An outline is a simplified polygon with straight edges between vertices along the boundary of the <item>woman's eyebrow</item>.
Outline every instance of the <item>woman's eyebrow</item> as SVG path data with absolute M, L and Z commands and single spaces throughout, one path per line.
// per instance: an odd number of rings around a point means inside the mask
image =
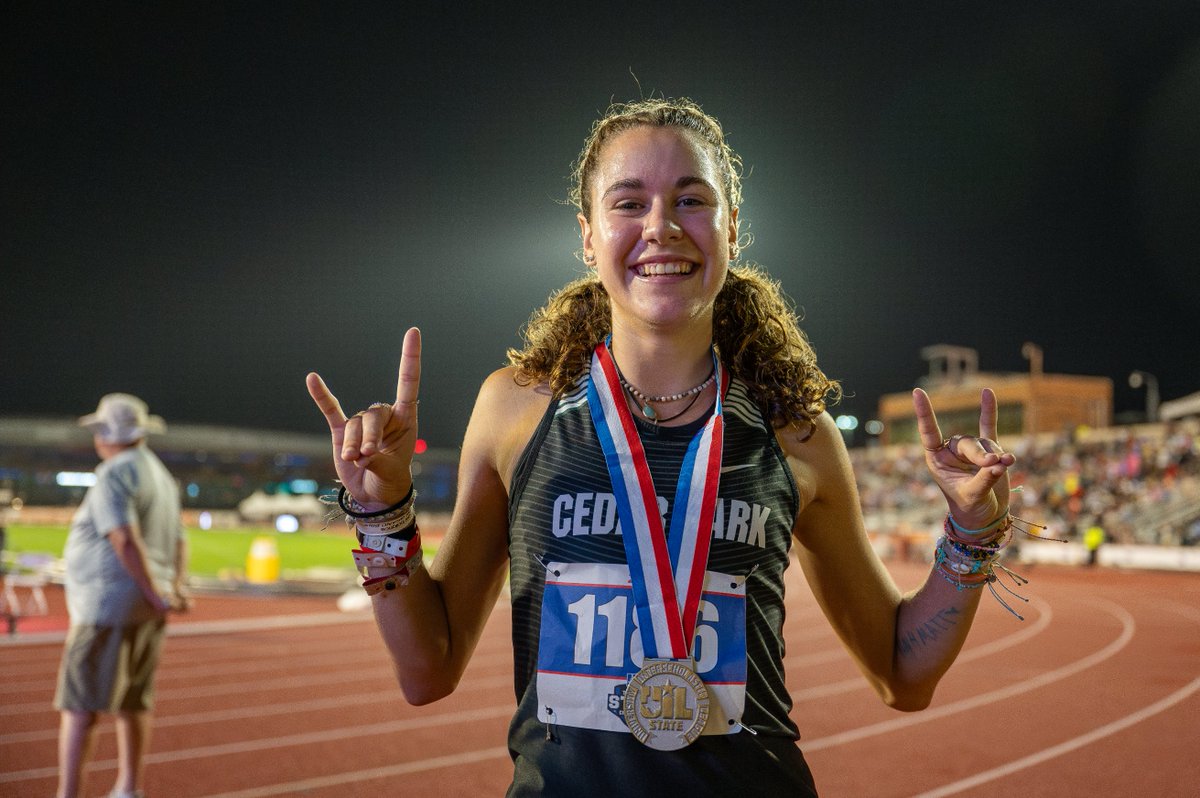
M 623 190 L 635 190 L 644 188 L 644 183 L 638 178 L 624 178 L 616 181 L 607 188 L 601 197 L 602 201 L 612 193 Z M 715 192 L 715 187 L 707 180 L 698 176 L 688 175 L 679 178 L 676 182 L 676 188 L 682 189 L 694 185 L 701 185 Z
M 602 200 L 606 199 L 609 195 L 615 192 L 625 190 L 634 190 L 643 188 L 644 184 L 641 180 L 634 178 L 619 179 L 609 186 L 604 192 L 601 198 Z

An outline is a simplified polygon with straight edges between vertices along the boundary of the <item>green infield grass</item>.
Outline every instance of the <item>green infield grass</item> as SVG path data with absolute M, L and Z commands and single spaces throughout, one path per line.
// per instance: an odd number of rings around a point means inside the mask
M 267 529 L 242 528 L 218 531 L 189 528 L 189 574 L 203 578 L 234 577 L 245 571 L 252 544 L 257 538 L 267 538 L 275 543 L 281 572 L 336 569 L 353 576 L 354 567 L 350 552 L 356 543 L 348 532 L 340 534 L 302 532 L 283 534 Z M 66 526 L 32 526 L 14 525 L 7 529 L 6 560 L 25 554 L 48 554 L 61 558 L 68 530 Z

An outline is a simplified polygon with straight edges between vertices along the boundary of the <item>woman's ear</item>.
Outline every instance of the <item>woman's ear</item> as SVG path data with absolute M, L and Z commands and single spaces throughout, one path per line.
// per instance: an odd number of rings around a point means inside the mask
M 591 230 L 589 222 L 581 211 L 577 216 L 581 231 L 582 250 L 584 263 L 590 268 L 595 266 L 596 261 L 591 242 Z
M 736 261 L 739 254 L 739 247 L 738 243 L 739 237 L 739 230 L 738 215 L 739 207 L 731 207 L 728 234 L 729 249 L 731 261 Z

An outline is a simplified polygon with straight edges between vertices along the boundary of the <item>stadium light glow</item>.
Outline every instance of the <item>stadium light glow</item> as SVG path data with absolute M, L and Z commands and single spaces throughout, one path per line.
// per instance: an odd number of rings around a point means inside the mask
M 278 532 L 283 533 L 293 533 L 298 531 L 300 527 L 299 521 L 296 516 L 289 514 L 280 514 L 275 521 L 275 527 Z

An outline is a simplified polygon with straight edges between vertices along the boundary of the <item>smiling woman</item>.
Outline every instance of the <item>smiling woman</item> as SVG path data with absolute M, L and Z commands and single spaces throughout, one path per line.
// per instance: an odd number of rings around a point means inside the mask
M 389 564 L 364 568 L 365 584 L 406 699 L 422 705 L 455 691 L 506 578 L 511 593 L 517 706 L 508 741 L 515 768 L 509 795 L 817 794 L 792 721 L 783 670 L 784 572 L 795 550 L 816 599 L 871 685 L 886 703 L 904 711 L 924 708 L 964 640 L 997 554 L 1011 535 L 1006 471 L 1016 461 L 995 443 L 995 396 L 983 392 L 979 435 L 946 446 L 925 393 L 913 394 L 928 467 L 948 501 L 947 534 L 924 586 L 902 596 L 868 543 L 848 455 L 825 403 L 837 399 L 838 385 L 824 376 L 780 286 L 757 267 L 739 264 L 740 163 L 715 120 L 689 100 L 648 100 L 614 107 L 595 125 L 576 164 L 573 192 L 587 274 L 555 294 L 527 325 L 525 345 L 483 383 L 463 442 L 457 504 L 440 552 L 427 570 L 411 545 L 417 538 L 411 471 L 419 398 L 422 338 L 414 327 L 405 336 L 394 403 L 376 403 L 348 418 L 319 375 L 308 376 L 308 390 L 329 424 L 345 509 L 364 547 L 390 554 Z M 937 622 L 936 637 L 920 631 Z

